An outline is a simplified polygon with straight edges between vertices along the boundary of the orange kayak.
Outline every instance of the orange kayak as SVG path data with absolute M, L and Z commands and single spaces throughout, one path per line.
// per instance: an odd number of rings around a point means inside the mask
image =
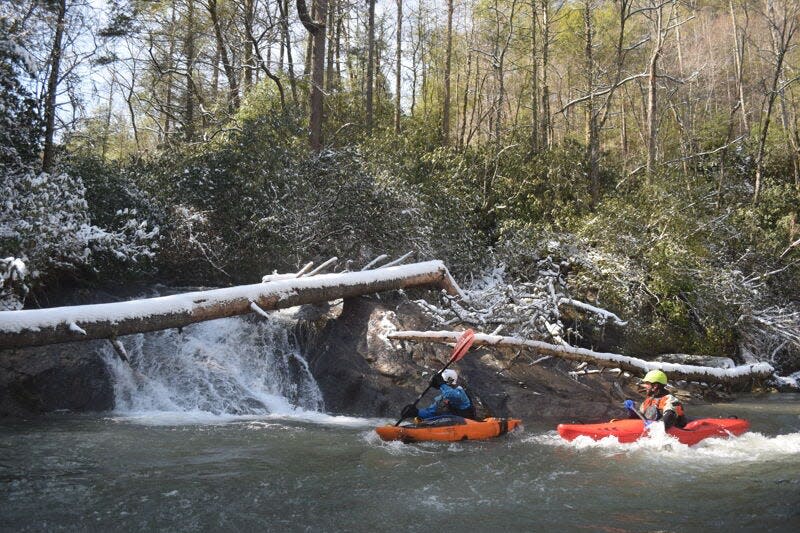
M 594 440 L 599 440 L 609 436 L 617 438 L 621 443 L 628 443 L 633 442 L 646 434 L 643 421 L 639 419 L 622 419 L 596 424 L 559 424 L 557 428 L 559 435 L 570 442 L 579 436 L 587 436 Z M 704 418 L 691 421 L 683 428 L 672 427 L 666 432 L 675 437 L 682 443 L 689 445 L 695 444 L 706 438 L 713 437 L 725 437 L 741 435 L 749 429 L 749 422 L 743 419 L 735 418 Z
M 397 426 L 390 425 L 376 428 L 376 431 L 382 440 L 386 441 L 399 440 L 405 442 L 481 440 L 498 437 L 516 428 L 520 423 L 520 419 L 489 418 L 479 421 L 452 416 L 446 416 L 422 421 L 420 424 Z

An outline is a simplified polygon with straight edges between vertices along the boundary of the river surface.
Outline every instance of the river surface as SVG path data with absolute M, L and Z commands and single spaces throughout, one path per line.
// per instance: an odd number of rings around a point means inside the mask
M 170 413 L 110 415 L 56 415 L 40 420 L 0 426 L 0 528 L 5 531 L 222 531 L 372 531 L 380 529 L 427 531 L 447 528 L 468 531 L 760 531 L 796 531 L 800 513 L 800 395 L 782 395 L 745 398 L 731 404 L 692 407 L 692 414 L 741 416 L 751 419 L 753 432 L 731 440 L 710 439 L 690 448 L 662 436 L 630 444 L 561 441 L 551 427 L 527 423 L 522 431 L 492 441 L 451 444 L 382 443 L 370 428 L 386 420 L 334 417 L 315 412 L 247 417 Z
M 459 531 L 797 531 L 800 520 L 800 394 L 749 396 L 728 404 L 687 406 L 689 417 L 734 415 L 751 420 L 752 432 L 730 440 L 710 439 L 690 448 L 658 432 L 633 444 L 578 439 L 570 444 L 559 438 L 553 425 L 526 419 L 522 429 L 492 441 L 418 444 L 383 443 L 374 432 L 375 426 L 394 421 L 327 415 L 318 387 L 291 333 L 292 316 L 263 321 L 227 319 L 189 326 L 185 330 L 124 337 L 132 368 L 119 362 L 109 347 L 107 361 L 115 379 L 116 411 L 91 415 L 59 413 L 35 420 L 0 424 L 0 531 L 436 531 L 445 529 Z

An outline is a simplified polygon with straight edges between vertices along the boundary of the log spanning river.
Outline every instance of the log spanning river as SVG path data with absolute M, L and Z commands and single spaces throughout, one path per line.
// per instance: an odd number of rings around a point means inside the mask
M 296 356 L 272 337 L 270 355 L 287 363 L 284 376 L 252 377 L 258 369 L 243 360 L 223 369 L 213 355 L 231 350 L 241 354 L 247 336 L 266 332 L 244 331 L 232 321 L 184 333 L 190 339 L 140 339 L 128 346 L 141 375 L 126 376 L 118 367 L 118 411 L 93 415 L 57 414 L 38 420 L 0 424 L 0 531 L 429 531 L 442 529 L 468 531 L 796 531 L 800 515 L 800 394 L 745 397 L 729 404 L 690 406 L 690 416 L 737 416 L 750 419 L 753 431 L 731 441 L 710 439 L 690 448 L 662 436 L 626 445 L 610 442 L 564 442 L 551 425 L 527 419 L 521 431 L 487 442 L 407 444 L 381 442 L 371 428 L 390 421 L 327 415 Z M 168 373 L 153 355 L 172 346 Z

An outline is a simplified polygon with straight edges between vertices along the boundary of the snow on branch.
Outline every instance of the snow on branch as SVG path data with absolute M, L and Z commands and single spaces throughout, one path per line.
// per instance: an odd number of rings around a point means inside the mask
M 615 314 L 609 311 L 574 299 L 563 297 L 559 299 L 559 305 L 568 305 L 600 316 L 603 321 L 604 322 L 609 319 L 619 326 L 625 326 L 628 322 L 621 319 Z
M 368 263 L 363 267 L 362 266 L 361 271 L 365 271 L 368 270 L 376 264 L 388 258 L 388 255 L 384 254 L 381 254 Z
M 270 318 L 269 314 L 255 303 L 256 302 L 251 301 L 249 306 L 252 311 L 261 316 L 268 319 Z
M 738 325 L 740 348 L 744 358 L 764 360 L 774 365 L 795 368 L 800 359 L 800 304 L 792 303 L 784 305 L 776 305 L 752 311 L 741 316 L 738 321 Z
M 329 259 L 307 274 L 309 276 L 314 276 L 320 273 L 332 264 L 338 261 L 338 257 L 334 256 Z
M 394 266 L 400 264 L 412 255 L 413 255 L 413 252 L 407 252 L 407 253 L 393 261 L 392 261 L 380 267 L 377 268 L 386 268 L 392 266 Z
M 70 322 L 68 326 L 69 330 L 74 333 L 75 333 L 86 336 L 86 331 L 79 326 L 74 322 Z
M 754 379 L 764 379 L 772 377 L 774 370 L 772 366 L 766 363 L 761 363 L 730 368 L 721 368 L 685 365 L 661 362 L 651 362 L 636 358 L 613 353 L 597 352 L 582 348 L 551 344 L 543 342 L 512 337 L 482 334 L 475 334 L 473 345 L 530 350 L 535 353 L 576 361 L 591 363 L 599 367 L 615 368 L 642 375 L 651 370 L 660 369 L 669 375 L 670 379 L 703 382 L 718 382 L 730 384 L 748 381 Z M 460 333 L 452 331 L 402 331 L 387 334 L 389 339 L 423 342 L 455 343 Z
M 541 339 L 568 346 L 567 338 L 580 338 L 578 332 L 565 327 L 558 305 L 570 305 L 597 318 L 600 326 L 610 320 L 621 326 L 627 323 L 610 311 L 578 301 L 567 294 L 567 284 L 561 273 L 560 266 L 549 257 L 538 262 L 538 277 L 534 282 L 507 282 L 503 265 L 490 271 L 472 284 L 460 298 L 445 296 L 442 308 L 421 300 L 416 302 L 437 326 L 450 326 L 456 324 L 468 325 L 482 330 L 499 332 L 503 329 L 508 336 Z

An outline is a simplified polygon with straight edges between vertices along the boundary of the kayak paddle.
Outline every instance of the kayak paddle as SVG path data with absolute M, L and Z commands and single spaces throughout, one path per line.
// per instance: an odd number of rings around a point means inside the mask
M 453 353 L 450 359 L 438 373 L 439 375 L 453 363 L 458 361 L 464 357 L 473 343 L 474 341 L 474 331 L 471 329 L 467 329 L 460 336 L 454 348 Z M 416 406 L 431 387 L 430 382 L 428 386 L 411 405 Z M 401 417 L 394 426 L 398 426 L 405 417 Z
M 644 426 L 644 429 L 647 429 L 652 422 L 652 421 L 647 419 L 636 409 L 631 409 L 626 405 L 625 407 L 630 411 L 634 412 L 643 422 Z M 626 402 L 628 401 L 627 399 Z

